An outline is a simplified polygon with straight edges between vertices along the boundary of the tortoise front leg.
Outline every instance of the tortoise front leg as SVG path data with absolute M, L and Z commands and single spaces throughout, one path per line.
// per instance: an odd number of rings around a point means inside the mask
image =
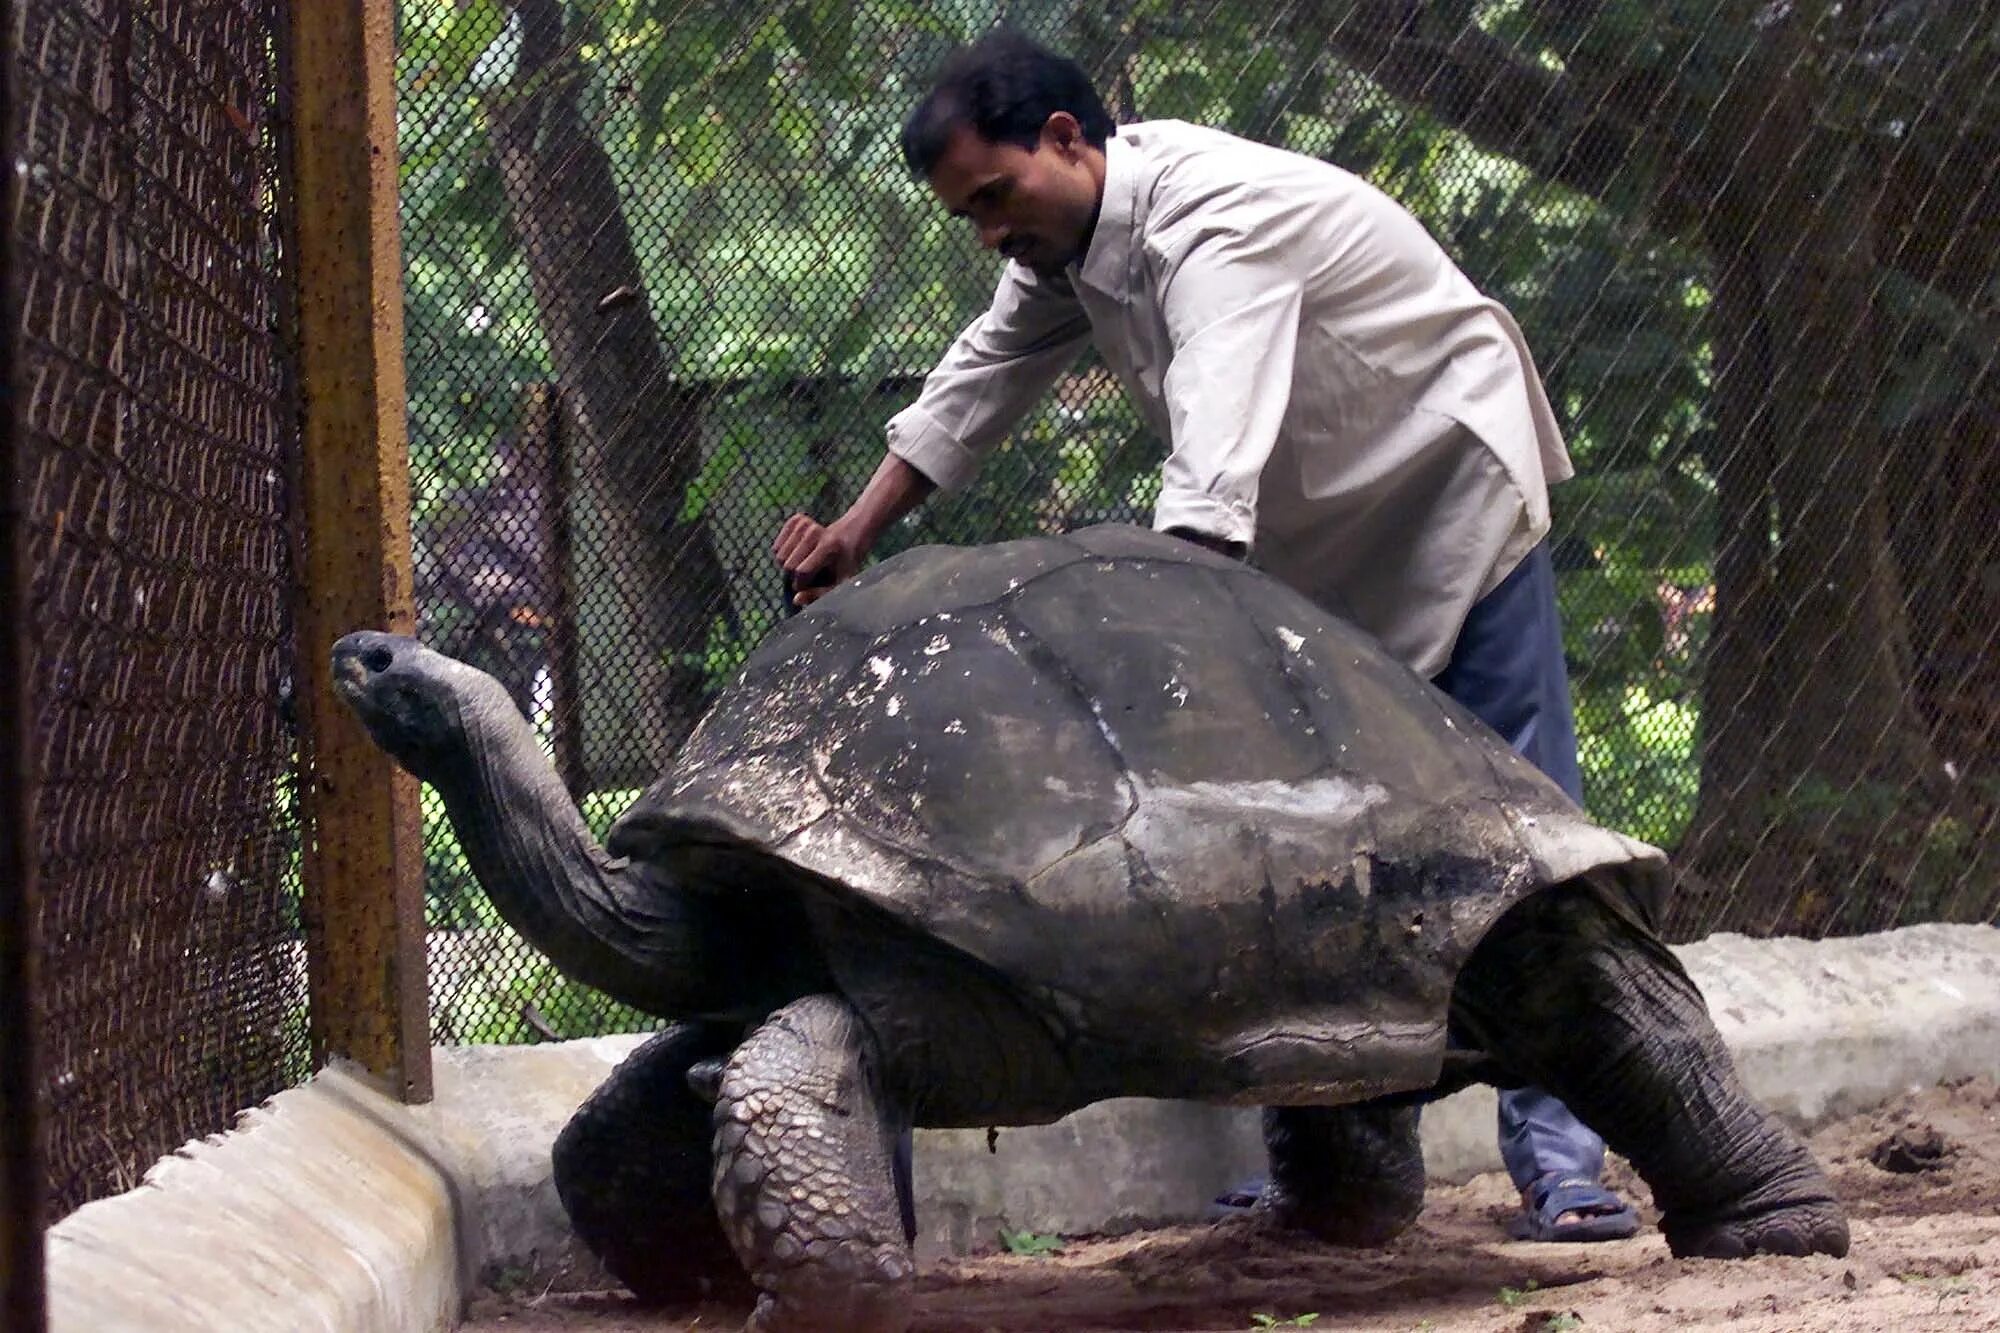
M 809 996 L 777 1011 L 739 1047 L 724 1069 L 714 1110 L 714 1200 L 726 1234 L 762 1294 L 748 1326 L 752 1333 L 901 1333 L 908 1325 L 913 1260 L 903 1235 L 891 1165 L 897 1127 L 885 1113 L 870 1040 L 851 1008 L 834 996 Z

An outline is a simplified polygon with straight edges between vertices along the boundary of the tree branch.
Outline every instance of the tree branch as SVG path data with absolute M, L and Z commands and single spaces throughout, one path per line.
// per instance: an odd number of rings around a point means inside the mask
M 1293 9 L 1288 29 L 1295 43 L 1322 46 L 1391 93 L 1458 130 L 1481 147 L 1514 160 L 1538 175 L 1612 205 L 1633 207 L 1614 196 L 1635 158 L 1655 166 L 1654 187 L 1643 200 L 1644 220 L 1673 233 L 1685 232 L 1711 210 L 1734 172 L 1733 134 L 1712 132 L 1711 105 L 1690 103 L 1667 71 L 1682 68 L 1686 52 L 1667 51 L 1645 67 L 1628 63 L 1589 77 L 1545 69 L 1478 27 L 1455 25 L 1426 0 L 1309 0 Z M 1881 231 L 1898 243 L 1884 246 L 1879 261 L 1964 303 L 1977 300 L 2000 239 L 2000 137 L 1990 125 L 1933 116 L 1913 118 L 1900 139 L 1884 138 Z M 1844 58 L 1837 65 L 1841 90 L 1867 107 L 1896 106 L 1909 99 L 1895 87 L 1895 70 Z M 1861 130 L 1821 125 L 1814 132 L 1827 143 L 1803 148 L 1801 157 L 1838 160 Z M 1562 6 L 1563 25 L 1580 31 L 1601 17 L 1605 6 L 1596 0 Z M 1743 31 L 1746 53 L 1765 38 L 1763 31 Z

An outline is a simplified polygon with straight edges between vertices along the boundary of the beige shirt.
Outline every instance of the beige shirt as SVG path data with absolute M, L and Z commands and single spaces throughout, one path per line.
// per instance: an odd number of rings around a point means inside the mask
M 1412 216 L 1367 182 L 1326 163 L 1181 122 L 1125 125 L 1107 145 L 1103 205 L 1084 260 L 1059 276 L 1008 263 L 990 308 L 961 333 L 909 407 L 888 423 L 888 448 L 946 490 L 960 486 L 1090 339 L 1128 389 L 1149 426 L 1171 444 L 1153 522 L 1250 544 L 1258 565 L 1373 632 L 1399 658 L 1427 676 L 1443 669 L 1470 605 L 1497 585 L 1549 530 L 1547 485 L 1572 475 L 1562 438 L 1518 325 L 1502 307 L 1481 294 Z

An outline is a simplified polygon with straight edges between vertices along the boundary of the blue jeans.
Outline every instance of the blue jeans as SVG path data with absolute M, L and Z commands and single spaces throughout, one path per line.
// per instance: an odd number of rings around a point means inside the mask
M 1537 546 L 1503 582 L 1471 608 L 1446 668 L 1433 679 L 1434 685 L 1484 721 L 1581 805 L 1582 795 L 1574 725 L 1558 619 L 1553 568 L 1547 543 Z M 1499 1092 L 1499 1147 L 1508 1172 L 1519 1189 L 1550 1173 L 1596 1180 L 1602 1172 L 1605 1148 L 1601 1138 L 1578 1121 L 1560 1101 L 1537 1087 Z

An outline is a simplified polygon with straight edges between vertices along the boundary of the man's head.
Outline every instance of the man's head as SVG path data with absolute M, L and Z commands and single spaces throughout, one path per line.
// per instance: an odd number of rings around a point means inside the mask
M 948 210 L 973 222 L 982 244 L 1037 269 L 1056 270 L 1080 256 L 1088 242 L 1102 194 L 1105 143 L 1114 131 L 1113 121 L 1080 65 L 1004 28 L 955 54 L 942 69 L 933 88 L 909 116 L 902 133 L 903 154 L 912 171 L 925 178 Z

